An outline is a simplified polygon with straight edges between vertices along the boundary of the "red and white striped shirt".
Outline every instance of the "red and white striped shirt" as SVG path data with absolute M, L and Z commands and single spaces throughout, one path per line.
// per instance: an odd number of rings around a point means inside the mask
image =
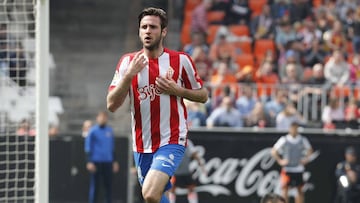
M 131 106 L 133 143 L 133 150 L 142 153 L 150 153 L 154 152 L 160 147 L 169 144 L 175 144 L 186 145 L 187 137 L 187 126 L 186 122 L 187 114 L 185 106 L 182 98 L 173 95 L 161 94 L 156 86 L 155 81 L 158 76 L 171 76 L 173 80 L 177 82 L 178 85 L 188 89 L 199 89 L 204 85 L 198 75 L 192 60 L 187 54 L 171 50 L 165 48 L 163 53 L 160 57 L 152 59 L 148 59 L 148 65 L 133 78 L 129 93 Z M 110 91 L 117 86 L 126 72 L 127 68 L 136 53 L 130 53 L 121 58 L 117 66 L 115 74 L 108 91 Z

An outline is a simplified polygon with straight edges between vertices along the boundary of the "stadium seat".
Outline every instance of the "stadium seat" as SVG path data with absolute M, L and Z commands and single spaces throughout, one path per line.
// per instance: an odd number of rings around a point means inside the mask
M 223 11 L 211 11 L 207 12 L 207 19 L 209 24 L 214 23 L 221 23 L 223 20 L 225 16 L 225 12 Z
M 348 97 L 352 94 L 351 90 L 349 86 L 344 86 L 342 87 L 338 86 L 334 86 L 332 89 L 332 95 L 338 98 L 341 98 Z
M 237 54 L 244 54 L 242 53 L 251 54 L 252 52 L 252 46 L 250 41 L 236 41 L 238 42 L 233 42 Z
M 354 90 L 354 96 L 358 101 L 360 98 L 360 87 L 355 87 Z
M 191 24 L 192 22 L 192 12 L 184 12 L 184 15 L 183 24 Z
M 253 17 L 255 16 L 259 16 L 257 15 L 261 14 L 263 6 L 267 3 L 267 0 L 250 0 L 252 1 L 248 1 L 250 10 L 252 11 L 252 15 Z
M 248 26 L 244 25 L 231 25 L 229 28 L 230 32 L 231 32 L 236 35 L 239 36 L 249 36 L 249 32 L 250 34 Z
M 208 27 L 208 31 L 207 42 L 208 44 L 212 44 L 214 41 L 216 37 L 217 32 L 220 27 L 220 25 L 211 25 Z
M 241 67 L 246 67 L 244 66 L 249 65 L 253 67 L 254 67 L 255 63 L 254 62 L 254 58 L 253 54 L 239 54 L 241 55 L 237 55 L 236 60 L 235 60 L 237 64 Z
M 191 41 L 191 24 L 187 23 L 188 24 L 183 24 L 181 34 L 181 43 L 183 46 L 190 43 Z
M 265 55 L 266 52 L 270 50 L 271 51 L 276 54 L 275 43 L 273 40 L 265 39 L 258 39 L 260 40 L 256 40 L 254 46 L 254 52 L 255 56 L 258 61 L 262 61 L 259 59 L 262 59 Z

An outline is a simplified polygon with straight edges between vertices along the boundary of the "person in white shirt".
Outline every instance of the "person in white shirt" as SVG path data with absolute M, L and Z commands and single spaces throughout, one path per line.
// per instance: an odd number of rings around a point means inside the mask
M 323 111 L 322 112 L 322 120 L 324 127 L 327 126 L 331 126 L 335 127 L 345 121 L 345 115 L 344 108 L 341 106 L 338 98 L 331 98 L 328 105 L 324 107 Z
M 227 97 L 224 97 L 220 106 L 218 107 L 211 113 L 206 122 L 207 123 L 207 127 L 215 127 L 213 126 L 220 127 L 243 127 L 243 120 L 241 115 L 239 111 L 235 108 L 234 107 L 232 100 L 229 96 L 225 96 Z
M 279 113 L 276 117 L 276 129 L 279 130 L 288 130 L 293 122 L 302 123 L 300 124 L 305 124 L 305 122 L 301 115 L 300 114 L 295 108 L 293 103 L 289 102 L 285 107 L 284 110 Z
M 282 193 L 287 203 L 288 201 L 288 192 L 289 188 L 293 187 L 297 188 L 298 195 L 295 199 L 295 203 L 304 203 L 304 194 L 302 190 L 304 183 L 303 177 L 303 173 L 305 169 L 305 165 L 310 162 L 310 157 L 313 151 L 309 140 L 298 133 L 298 122 L 293 122 L 290 127 L 287 135 L 281 137 L 275 144 L 272 149 L 271 153 L 274 158 L 282 168 L 281 175 Z

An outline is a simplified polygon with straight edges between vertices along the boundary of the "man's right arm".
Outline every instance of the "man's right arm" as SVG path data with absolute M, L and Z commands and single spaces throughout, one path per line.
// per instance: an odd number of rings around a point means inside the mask
M 126 75 L 114 89 L 110 91 L 109 92 L 107 96 L 107 109 L 112 112 L 115 112 L 123 103 L 129 90 L 131 83 L 133 77 L 129 75 Z
M 122 76 L 120 82 L 111 90 L 109 92 L 107 96 L 107 109 L 112 112 L 115 112 L 123 103 L 125 99 L 131 85 L 133 77 L 139 73 L 144 67 L 148 65 L 148 63 L 145 57 L 142 53 L 143 52 L 137 52 L 134 56 L 130 63 L 129 62 L 128 67 L 125 72 Z M 121 71 L 120 69 L 118 74 L 122 74 L 122 69 Z

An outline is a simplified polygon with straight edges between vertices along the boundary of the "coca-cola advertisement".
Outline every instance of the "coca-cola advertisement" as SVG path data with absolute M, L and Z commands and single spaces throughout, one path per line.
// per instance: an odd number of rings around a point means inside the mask
M 203 160 L 206 173 L 199 167 L 198 162 L 194 160 L 189 166 L 197 183 L 196 191 L 198 192 L 200 203 L 212 203 L 225 202 L 230 203 L 234 202 L 259 203 L 261 197 L 265 194 L 270 192 L 281 193 L 279 181 L 280 175 L 280 168 L 276 161 L 271 157 L 271 148 L 279 137 L 287 133 L 254 133 L 232 132 L 223 132 L 191 131 L 189 137 L 195 145 L 197 152 Z M 307 165 L 303 176 L 305 183 L 303 189 L 305 193 L 305 202 L 310 203 L 332 203 L 336 190 L 336 182 L 334 174 L 336 164 L 343 159 L 344 148 L 349 145 L 360 146 L 360 140 L 353 137 L 334 136 L 307 134 L 303 135 L 309 139 L 314 151 L 311 157 L 311 162 Z M 176 191 L 180 198 L 185 197 L 186 189 L 178 188 Z M 289 192 L 290 199 L 296 195 L 296 189 Z

